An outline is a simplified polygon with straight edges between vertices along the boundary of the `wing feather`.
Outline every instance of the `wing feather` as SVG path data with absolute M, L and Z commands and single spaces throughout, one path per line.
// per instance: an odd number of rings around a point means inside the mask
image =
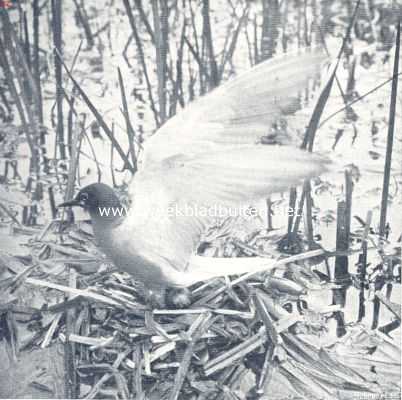
M 269 132 L 270 125 L 280 117 L 295 111 L 298 106 L 298 93 L 317 72 L 324 58 L 319 51 L 277 58 L 262 63 L 218 88 L 189 106 L 185 111 L 169 120 L 154 136 L 147 140 L 141 169 L 136 175 L 130 188 L 133 205 L 120 230 L 121 234 L 127 236 L 136 248 L 129 250 L 162 270 L 167 281 L 173 285 L 184 286 L 203 278 L 200 268 L 190 271 L 189 261 L 199 242 L 202 233 L 214 217 L 212 213 L 200 214 L 200 206 L 209 211 L 216 206 L 227 207 L 240 207 L 298 184 L 301 180 L 319 175 L 326 169 L 327 161 L 318 155 L 305 152 L 295 147 L 255 144 Z M 280 142 L 291 143 L 292 139 L 282 134 Z M 217 268 L 216 276 L 222 275 Z M 190 276 L 192 272 L 201 276 Z M 208 277 L 214 272 L 208 271 Z
M 269 132 L 270 125 L 283 115 L 294 113 L 300 106 L 298 99 L 299 92 L 306 87 L 310 79 L 316 76 L 320 69 L 325 58 L 320 49 L 313 51 L 273 58 L 260 64 L 222 85 L 203 97 L 195 101 L 163 125 L 152 137 L 147 140 L 143 157 L 143 163 L 146 168 L 152 163 L 158 162 L 178 154 L 196 154 L 213 150 L 220 146 L 226 146 L 250 144 L 258 142 L 262 136 Z
M 127 230 L 134 238 L 138 250 L 159 258 L 158 263 L 168 263 L 172 275 L 171 280 L 180 280 L 180 275 L 176 276 L 176 271 L 185 271 L 191 254 L 195 251 L 201 236 L 207 225 L 215 218 L 214 211 L 219 207 L 222 212 L 222 207 L 234 208 L 242 205 L 246 205 L 297 184 L 303 179 L 315 176 L 325 171 L 328 163 L 323 157 L 294 148 L 282 146 L 254 145 L 232 148 L 228 151 L 222 151 L 189 157 L 176 157 L 165 161 L 158 167 L 137 173 L 132 186 L 133 203 L 129 216 L 124 223 Z

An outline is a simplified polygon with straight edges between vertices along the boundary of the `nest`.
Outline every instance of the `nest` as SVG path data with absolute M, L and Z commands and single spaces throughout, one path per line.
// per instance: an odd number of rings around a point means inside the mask
M 309 257 L 302 253 L 291 256 L 294 262 L 286 264 L 280 275 L 258 274 L 230 279 L 216 279 L 190 287 L 190 304 L 185 308 L 152 309 L 145 299 L 143 287 L 131 277 L 114 269 L 97 250 L 87 224 L 81 223 L 65 230 L 60 241 L 59 227 L 49 227 L 31 243 L 31 258 L 21 258 L 2 255 L 1 260 L 13 274 L 1 283 L 9 295 L 8 300 L 2 304 L 3 336 L 7 340 L 10 358 L 34 348 L 46 348 L 62 343 L 64 350 L 64 396 L 73 398 L 156 399 L 179 399 L 338 398 L 367 395 L 389 391 L 392 383 L 398 381 L 400 349 L 379 332 L 369 332 L 360 324 L 356 324 L 344 335 L 323 345 L 323 337 L 328 331 L 328 320 L 342 309 L 337 305 L 311 309 L 306 296 L 314 285 L 328 285 L 317 267 L 325 261 L 325 255 Z M 264 255 L 272 242 L 260 231 L 240 240 L 226 235 L 202 248 L 203 252 L 218 250 L 227 256 L 246 257 L 255 254 Z M 54 395 L 54 389 L 36 381 L 36 388 Z M 305 247 L 301 238 L 296 247 L 300 253 Z M 21 325 L 29 334 L 21 335 Z M 283 238 L 275 244 L 284 247 Z

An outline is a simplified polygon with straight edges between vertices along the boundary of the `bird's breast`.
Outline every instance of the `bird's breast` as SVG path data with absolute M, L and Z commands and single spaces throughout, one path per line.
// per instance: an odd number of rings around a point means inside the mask
M 157 288 L 169 286 L 169 278 L 163 271 L 160 264 L 154 261 L 151 257 L 136 247 L 135 235 L 125 232 L 118 228 L 112 229 L 106 229 L 95 225 L 94 230 L 98 244 L 107 256 L 109 257 L 116 267 L 130 274 L 136 280 L 142 282 L 149 288 Z

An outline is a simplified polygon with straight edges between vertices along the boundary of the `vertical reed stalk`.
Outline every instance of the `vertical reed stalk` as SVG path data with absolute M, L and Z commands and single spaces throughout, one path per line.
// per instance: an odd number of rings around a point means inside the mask
M 22 49 L 23 51 L 24 57 L 27 67 L 30 72 L 32 71 L 31 58 L 31 53 L 28 24 L 25 10 L 22 14 L 22 20 L 24 31 L 24 37 Z M 29 81 L 28 83 L 26 78 L 25 81 L 25 90 L 27 98 L 30 104 L 32 101 L 32 94 L 29 85 Z
M 6 49 L 0 37 L 0 63 L 3 69 L 11 94 L 13 98 L 20 117 L 22 127 L 28 143 L 30 149 L 31 155 L 31 165 L 37 165 L 37 153 L 32 135 L 31 129 L 30 129 L 21 100 L 21 98 L 18 93 L 16 86 L 15 86 L 13 77 L 7 57 Z
M 180 37 L 180 43 L 179 47 L 177 51 L 176 70 L 176 78 L 174 84 L 173 94 L 172 99 L 170 102 L 170 107 L 169 116 L 172 116 L 176 114 L 177 102 L 179 102 L 180 106 L 184 107 L 185 103 L 183 93 L 183 51 L 185 42 L 186 28 L 187 27 L 186 18 L 183 18 L 183 25 Z
M 65 390 L 64 394 L 65 398 L 74 399 L 78 398 L 78 390 L 79 386 L 77 380 L 76 368 L 75 361 L 75 343 L 70 341 L 70 334 L 74 334 L 74 328 L 76 316 L 76 311 L 74 308 L 66 310 L 66 341 L 64 345 L 64 364 Z M 77 281 L 77 275 L 75 270 L 70 267 L 69 270 L 69 286 L 76 289 Z
M 159 119 L 158 113 L 155 104 L 152 91 L 152 87 L 149 76 L 141 39 L 139 35 L 133 13 L 128 0 L 123 0 L 123 2 L 126 12 L 132 31 L 136 45 L 137 49 L 138 56 L 142 67 L 142 71 L 145 79 L 149 98 L 150 102 L 150 106 L 154 116 L 156 127 L 158 127 L 161 125 Z
M 367 271 L 367 237 L 369 233 L 372 219 L 372 211 L 368 211 L 366 218 L 364 231 L 362 237 L 362 249 L 361 247 L 362 252 L 359 256 L 358 265 L 358 273 L 360 285 L 359 300 L 358 322 L 362 321 L 365 315 L 365 309 L 366 311 L 365 302 L 365 286 Z
M 84 6 L 84 2 L 80 5 L 77 0 L 73 0 L 74 3 L 76 8 L 77 16 L 84 30 L 84 32 L 87 44 L 87 48 L 88 50 L 92 49 L 94 45 L 94 41 L 92 32 L 88 19 L 88 17 L 85 11 Z
M 213 46 L 213 42 L 211 26 L 210 19 L 210 7 L 209 0 L 203 0 L 202 5 L 203 27 L 203 37 L 205 40 L 208 57 L 209 61 L 210 71 L 210 89 L 216 88 L 219 84 L 219 76 L 217 64 L 215 59 L 215 55 Z
M 156 64 L 157 66 L 158 90 L 159 106 L 159 115 L 161 124 L 165 123 L 166 117 L 166 69 L 167 47 L 167 42 L 166 37 L 167 31 L 166 27 L 167 23 L 167 7 L 166 2 L 162 0 L 162 15 L 160 15 L 159 8 L 159 0 L 152 0 L 152 6 L 154 26 L 155 38 Z
M 345 200 L 338 202 L 337 215 L 337 225 L 336 250 L 341 253 L 349 251 L 349 243 L 351 219 L 352 195 L 353 185 L 350 174 L 347 170 L 345 173 Z M 337 255 L 335 259 L 334 275 L 331 277 L 336 284 L 342 285 L 341 289 L 333 289 L 333 304 L 339 304 L 344 307 L 346 300 L 346 296 L 347 286 L 350 281 L 350 277 L 348 269 L 349 261 L 348 256 L 342 255 Z M 337 337 L 343 336 L 346 332 L 344 324 L 343 312 L 336 312 L 335 317 L 337 321 Z
M 129 147 L 131 158 L 132 165 L 134 169 L 134 174 L 137 169 L 137 162 L 135 149 L 134 145 L 135 141 L 135 132 L 132 125 L 130 118 L 129 112 L 126 95 L 124 85 L 124 83 L 120 68 L 118 68 L 118 77 L 121 94 L 121 98 L 123 109 L 123 113 L 125 120 L 126 124 L 126 128 L 129 142 Z
M 272 58 L 275 53 L 276 49 L 277 41 L 279 34 L 278 25 L 279 27 L 280 19 L 279 5 L 278 0 L 263 0 L 263 21 L 262 25 L 261 46 L 261 59 L 265 60 L 266 59 Z
M 32 67 L 34 80 L 35 80 L 38 98 L 38 115 L 39 123 L 43 125 L 43 107 L 41 87 L 40 72 L 40 63 L 39 50 L 40 44 L 39 19 L 40 15 L 39 4 L 39 0 L 33 0 L 33 54 Z M 45 144 L 45 136 L 42 129 L 41 136 L 41 145 L 44 146 Z
M 401 20 L 399 20 L 396 29 L 396 37 L 392 84 L 389 115 L 387 143 L 382 191 L 381 206 L 379 230 L 379 245 L 381 253 L 385 239 L 387 220 L 387 211 L 389 192 L 393 143 L 395 124 L 396 108 L 397 96 L 398 92 L 400 47 L 401 43 L 400 37 L 401 33 Z M 378 326 L 380 306 L 380 302 L 376 296 L 374 303 L 374 309 L 373 314 L 372 329 L 374 329 Z M 387 287 L 387 295 L 390 296 L 392 289 L 388 284 Z
M 52 27 L 54 51 L 54 62 L 56 85 L 56 97 L 57 119 L 56 135 L 55 156 L 57 153 L 57 148 L 58 148 L 61 159 L 66 159 L 66 154 L 64 134 L 63 100 L 63 86 L 62 65 L 60 59 L 57 54 L 63 55 L 62 44 L 62 0 L 51 0 L 52 16 Z
M 395 127 L 396 107 L 398 90 L 399 72 L 399 64 L 401 40 L 400 41 L 401 31 L 401 22 L 399 21 L 397 25 L 397 29 L 395 53 L 394 59 L 393 74 L 391 94 L 389 114 L 388 130 L 386 154 L 385 161 L 381 203 L 381 207 L 379 231 L 381 241 L 385 237 L 387 214 L 387 206 L 389 194 L 389 188 L 392 156 L 394 132 Z

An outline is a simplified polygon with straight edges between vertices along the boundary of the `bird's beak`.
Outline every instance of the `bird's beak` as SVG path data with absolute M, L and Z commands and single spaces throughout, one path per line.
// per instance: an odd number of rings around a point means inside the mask
M 82 206 L 82 204 L 76 199 L 72 199 L 72 200 L 65 202 L 62 203 L 57 206 L 58 208 L 63 207 L 67 207 Z

